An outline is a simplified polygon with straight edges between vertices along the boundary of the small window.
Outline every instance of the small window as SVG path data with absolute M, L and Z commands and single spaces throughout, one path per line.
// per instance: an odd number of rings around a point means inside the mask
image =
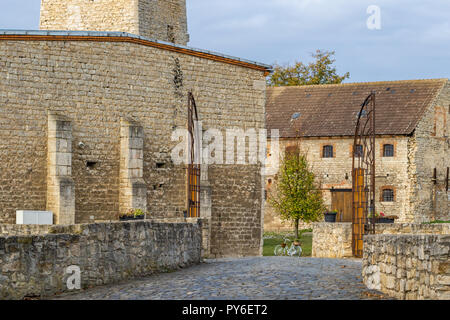
M 394 157 L 394 146 L 391 144 L 385 144 L 383 147 L 383 157 Z
M 333 146 L 331 145 L 327 145 L 323 147 L 323 158 L 332 158 L 334 157 L 334 153 Z
M 357 145 L 355 149 L 355 157 L 362 157 L 363 155 L 363 146 L 361 145 Z
M 394 190 L 392 189 L 384 189 L 382 192 L 382 201 L 385 202 L 394 202 Z

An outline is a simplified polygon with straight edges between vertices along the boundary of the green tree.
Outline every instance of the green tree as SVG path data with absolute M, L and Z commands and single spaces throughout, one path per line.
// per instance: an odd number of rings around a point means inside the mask
M 308 64 L 307 65 L 301 62 L 297 62 L 292 66 L 289 65 L 285 66 L 275 65 L 273 73 L 269 76 L 267 81 L 269 86 L 295 86 L 306 85 L 329 84 L 338 84 L 351 76 L 348 72 L 341 76 L 337 74 L 337 70 L 333 65 L 335 61 L 333 57 L 336 53 L 333 51 L 324 51 L 318 50 L 310 55 L 316 60 Z
M 323 199 L 319 184 L 317 183 L 314 173 L 310 170 L 308 162 L 305 156 L 297 152 L 287 152 L 282 161 L 279 173 L 273 191 L 268 197 L 269 203 L 275 210 L 281 216 L 282 220 L 294 222 L 295 230 L 295 237 L 299 238 L 299 220 L 307 223 L 317 221 L 321 218 L 325 208 Z

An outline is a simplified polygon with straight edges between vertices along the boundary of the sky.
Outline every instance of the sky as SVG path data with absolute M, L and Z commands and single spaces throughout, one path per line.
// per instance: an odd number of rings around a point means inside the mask
M 450 78 L 450 0 L 444 0 L 191 0 L 187 0 L 188 22 L 191 40 L 189 46 L 215 51 L 268 64 L 291 64 L 296 61 L 309 62 L 311 53 L 318 49 L 335 51 L 336 66 L 339 73 L 351 72 L 347 82 L 443 78 Z M 38 29 L 40 0 L 0 0 L 0 29 Z M 368 12 L 369 6 L 378 6 L 380 20 L 372 20 L 374 11 Z M 368 28 L 367 20 L 374 22 L 380 21 L 379 28 Z

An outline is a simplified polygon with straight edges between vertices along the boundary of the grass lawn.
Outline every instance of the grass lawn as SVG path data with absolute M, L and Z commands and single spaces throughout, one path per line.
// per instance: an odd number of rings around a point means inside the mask
M 264 234 L 264 239 L 263 256 L 274 256 L 274 252 L 275 246 L 281 244 L 286 237 L 292 241 L 296 238 L 295 237 L 292 232 L 278 233 L 268 232 Z M 311 230 L 301 230 L 300 233 L 305 233 L 307 234 L 302 234 L 301 238 L 302 248 L 302 257 L 311 257 L 312 245 L 312 237 Z

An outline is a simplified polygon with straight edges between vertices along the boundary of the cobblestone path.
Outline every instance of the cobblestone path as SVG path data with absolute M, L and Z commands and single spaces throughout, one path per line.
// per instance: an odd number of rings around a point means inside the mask
M 253 258 L 208 260 L 201 264 L 193 267 L 166 274 L 160 274 L 122 284 L 105 286 L 91 289 L 75 294 L 69 294 L 56 297 L 58 299 L 103 299 L 126 300 L 198 300 L 275 300 L 344 299 L 348 300 L 371 299 L 381 299 L 379 293 L 367 289 L 361 281 L 361 260 L 346 260 L 307 258 L 273 257 L 251 257 Z

